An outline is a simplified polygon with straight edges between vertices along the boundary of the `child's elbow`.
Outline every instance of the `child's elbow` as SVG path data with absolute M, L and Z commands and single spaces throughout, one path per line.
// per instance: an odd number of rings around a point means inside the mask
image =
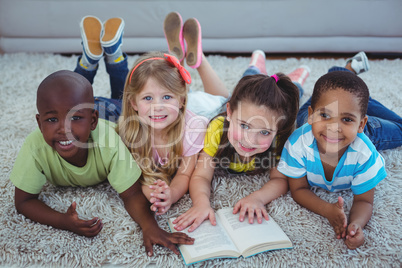
M 28 202 L 29 202 L 34 199 L 38 199 L 38 195 L 28 193 L 15 187 L 14 202 L 17 212 L 23 214 L 24 208 Z
M 21 214 L 25 214 L 23 213 L 24 209 L 23 209 L 24 207 L 24 203 L 26 202 L 18 200 L 15 197 L 14 204 L 17 212 Z

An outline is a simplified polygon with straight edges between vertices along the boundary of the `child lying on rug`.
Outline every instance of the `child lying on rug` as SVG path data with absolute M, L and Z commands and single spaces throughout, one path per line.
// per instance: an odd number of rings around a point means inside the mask
M 197 162 L 199 152 L 203 147 L 204 138 L 208 119 L 195 113 L 193 104 L 188 104 L 189 96 L 186 85 L 191 83 L 190 75 L 177 58 L 167 53 L 157 52 L 150 52 L 137 59 L 126 81 L 122 103 L 122 113 L 119 120 L 119 133 L 126 145 L 141 168 L 143 176 L 141 180 L 143 192 L 148 199 L 152 203 L 151 208 L 158 215 L 163 214 L 188 191 L 189 180 Z M 167 14 L 164 23 L 165 34 L 168 41 L 174 38 L 180 39 L 180 32 L 187 41 L 187 51 L 182 47 L 174 49 L 183 61 L 186 54 L 199 52 L 201 57 L 189 66 L 198 69 L 206 91 L 216 93 L 220 91 L 228 96 L 228 91 L 214 71 L 204 57 L 201 48 L 201 30 L 195 19 L 189 19 L 183 25 L 181 17 L 177 12 Z M 203 97 L 210 95 L 205 92 L 199 92 L 198 101 L 204 107 L 208 100 Z M 131 146 L 134 144 L 138 144 L 143 141 L 141 146 Z M 154 115 L 158 115 L 158 119 L 152 119 Z M 219 102 L 216 111 L 223 103 Z M 188 56 L 185 61 L 190 64 Z M 197 42 L 191 44 L 190 39 Z M 225 99 L 222 95 L 219 99 Z M 134 118 L 138 120 L 129 120 Z
M 234 214 L 240 210 L 239 219 L 243 221 L 247 210 L 251 223 L 256 213 L 258 222 L 262 223 L 262 217 L 269 219 L 264 205 L 288 191 L 288 185 L 286 177 L 277 171 L 275 167 L 275 160 L 280 154 L 287 139 L 294 129 L 294 125 L 299 105 L 299 90 L 289 77 L 281 73 L 268 76 L 265 67 L 265 55 L 262 51 L 258 50 L 253 52 L 250 64 L 243 77 L 238 83 L 227 105 L 227 112 L 218 116 L 210 122 L 205 139 L 204 148 L 199 157 L 198 163 L 190 181 L 190 195 L 193 202 L 193 207 L 173 221 L 176 230 L 182 230 L 190 225 L 189 232 L 194 231 L 204 220 L 209 219 L 214 226 L 216 223 L 214 211 L 210 205 L 211 182 L 213 178 L 215 167 L 219 165 L 234 172 L 246 172 L 250 174 L 265 172 L 267 168 L 271 168 L 270 173 L 270 179 L 264 187 L 265 194 L 262 198 L 260 206 L 255 209 L 250 207 L 247 202 L 240 202 L 234 209 Z M 308 69 L 300 68 L 290 74 L 302 84 L 308 75 Z M 274 140 L 275 146 L 271 146 Z
M 150 52 L 140 57 L 136 62 L 130 73 L 126 82 L 122 103 L 122 112 L 118 124 L 118 132 L 142 171 L 141 183 L 143 192 L 152 205 L 150 209 L 159 215 L 167 212 L 171 205 L 179 200 L 188 190 L 189 181 L 197 160 L 199 151 L 202 149 L 205 132 L 208 121 L 205 117 L 199 116 L 186 109 L 187 93 L 186 82 L 190 84 L 191 78 L 188 72 L 180 64 L 179 60 L 172 55 L 160 52 Z
M 369 67 L 367 58 L 363 51 L 348 61 L 345 68 L 337 67 L 332 68 L 316 82 L 312 96 L 307 105 L 308 113 L 308 122 L 296 130 L 289 138 L 282 153 L 282 157 L 278 166 L 278 171 L 289 177 L 289 185 L 292 196 L 296 202 L 310 210 L 327 218 L 334 229 L 338 239 L 344 238 L 348 249 L 356 249 L 364 243 L 364 236 L 363 229 L 371 217 L 373 208 L 374 190 L 377 184 L 386 177 L 383 158 L 378 152 L 370 139 L 374 140 L 378 149 L 393 148 L 401 145 L 402 126 L 402 119 L 394 113 L 369 97 L 369 91 L 366 84 L 356 75 L 362 72 L 367 71 Z M 354 195 L 353 203 L 348 220 L 343 208 L 344 200 L 338 196 L 338 202 L 332 204 L 321 199 L 310 190 L 311 186 L 320 187 L 330 192 L 334 192 L 351 189 Z M 302 122 L 305 111 L 301 109 L 298 122 Z
M 367 115 L 367 123 L 364 128 L 364 133 L 371 141 L 375 146 L 377 150 L 382 150 L 395 148 L 402 145 L 402 118 L 376 100 L 369 97 L 366 115 Z M 346 61 L 345 67 L 335 66 L 330 68 L 327 72 L 338 71 L 344 71 L 353 73 L 357 75 L 364 72 L 368 71 L 370 67 L 368 59 L 364 52 L 360 52 Z M 297 118 L 297 127 L 300 127 L 308 121 L 308 109 L 312 101 L 312 96 L 300 109 Z
M 197 115 L 199 111 L 206 115 L 217 114 L 229 93 L 202 53 L 201 42 L 201 30 L 198 22 L 194 19 L 187 20 L 183 25 L 181 17 L 177 12 L 167 14 L 164 23 L 164 31 L 169 44 L 176 41 L 183 45 L 183 40 L 187 39 L 187 52 L 183 46 L 174 49 L 182 61 L 187 54 L 186 62 L 190 67 L 197 68 L 206 91 L 187 94 L 187 84 L 191 83 L 191 76 L 182 66 L 177 58 L 168 53 L 156 52 L 146 53 L 138 59 L 127 76 L 127 58 L 121 50 L 124 21 L 120 18 L 109 19 L 102 25 L 99 19 L 93 16 L 85 16 L 81 22 L 81 30 L 83 53 L 77 63 L 75 71 L 92 82 L 97 70 L 98 62 L 105 52 L 106 69 L 110 76 L 112 92 L 112 99 L 96 97 L 95 103 L 101 117 L 113 121 L 119 118 L 118 132 L 142 171 L 141 183 L 143 192 L 149 201 L 151 210 L 157 215 L 163 214 L 188 191 L 189 180 L 195 166 L 199 152 L 202 148 L 206 127 L 208 122 L 207 118 Z M 152 248 L 145 242 L 147 252 L 152 255 Z M 188 55 L 198 55 L 194 58 Z M 198 102 L 203 104 L 191 105 Z M 208 102 L 208 109 L 204 104 Z M 192 108 L 197 108 L 194 113 Z
M 187 84 L 191 84 L 191 77 L 174 56 L 160 52 L 151 52 L 143 55 L 136 61 L 127 80 L 127 57 L 122 53 L 121 49 L 124 21 L 120 18 L 113 18 L 108 20 L 102 25 L 99 19 L 93 16 L 87 16 L 83 18 L 80 24 L 83 48 L 83 54 L 78 60 L 75 72 L 81 74 L 92 83 L 98 67 L 98 61 L 105 55 L 106 68 L 110 76 L 112 99 L 96 97 L 95 102 L 101 117 L 115 122 L 121 115 L 119 126 L 119 133 L 142 170 L 142 177 L 141 181 L 144 194 L 151 203 L 150 209 L 158 215 L 166 213 L 170 206 L 183 196 L 188 190 L 188 183 L 197 159 L 198 153 L 202 148 L 206 126 L 208 122 L 206 118 L 198 116 L 199 112 L 206 115 L 212 114 L 216 115 L 228 96 L 228 91 L 202 53 L 201 40 L 201 29 L 196 19 L 189 19 L 183 24 L 180 14 L 171 11 L 166 17 L 164 23 L 164 30 L 169 45 L 177 54 L 180 60 L 184 60 L 185 56 L 188 65 L 193 68 L 197 68 L 205 88 L 205 92 L 196 92 L 187 94 Z M 161 110 L 161 108 L 173 104 L 175 111 L 167 116 L 168 120 L 160 119 L 148 119 L 149 115 L 144 115 L 144 107 L 152 108 L 152 114 L 161 115 L 170 111 L 169 109 Z M 184 47 L 184 39 L 187 39 L 187 52 Z M 207 109 L 205 103 L 209 104 Z
M 97 235 L 102 229 L 103 225 L 102 221 L 96 217 L 90 220 L 83 220 L 78 217 L 75 201 L 64 214 L 54 210 L 37 198 L 44 184 L 48 182 L 58 186 L 80 186 L 84 187 L 98 184 L 107 180 L 119 194 L 129 215 L 141 226 L 146 246 L 151 248 L 150 252 L 152 256 L 152 244 L 160 244 L 168 247 L 178 254 L 175 243 L 191 244 L 194 240 L 183 234 L 172 234 L 161 230 L 147 207 L 148 202 L 142 193 L 141 186 L 138 182 L 141 172 L 128 150 L 115 131 L 113 123 L 98 118 L 98 111 L 94 110 L 94 98 L 91 84 L 82 76 L 71 71 L 58 71 L 45 78 L 39 86 L 37 93 L 37 105 L 38 113 L 36 117 L 39 128 L 28 136 L 19 153 L 9 179 L 15 186 L 15 205 L 18 212 L 34 221 L 90 237 Z

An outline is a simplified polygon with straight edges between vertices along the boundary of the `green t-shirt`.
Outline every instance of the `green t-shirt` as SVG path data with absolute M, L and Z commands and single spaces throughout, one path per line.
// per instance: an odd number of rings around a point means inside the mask
M 99 119 L 96 129 L 92 131 L 88 143 L 89 145 L 87 162 L 85 166 L 81 167 L 74 166 L 66 161 L 54 150 L 46 143 L 39 128 L 32 132 L 26 139 L 17 157 L 12 171 L 10 177 L 11 182 L 18 188 L 28 193 L 35 194 L 39 194 L 46 181 L 57 186 L 80 186 L 84 187 L 99 184 L 107 179 L 111 185 L 118 193 L 122 193 L 134 184 L 141 174 L 141 171 L 128 150 L 114 129 L 115 124 L 105 120 Z

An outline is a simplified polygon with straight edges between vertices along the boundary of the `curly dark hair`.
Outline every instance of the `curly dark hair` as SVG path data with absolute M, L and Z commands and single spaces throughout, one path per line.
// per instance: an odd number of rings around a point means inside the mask
M 311 100 L 311 106 L 314 111 L 316 106 L 316 105 L 322 94 L 328 91 L 338 89 L 342 89 L 353 94 L 359 100 L 361 116 L 364 117 L 367 112 L 368 103 L 369 99 L 369 90 L 365 82 L 359 77 L 355 74 L 351 72 L 339 71 L 334 71 L 326 74 L 320 77 L 315 84 Z

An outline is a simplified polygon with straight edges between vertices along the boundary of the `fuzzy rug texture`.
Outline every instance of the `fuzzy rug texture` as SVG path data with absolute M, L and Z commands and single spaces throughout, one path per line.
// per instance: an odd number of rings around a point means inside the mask
M 83 237 L 34 222 L 17 213 L 13 202 L 15 189 L 8 179 L 15 159 L 26 136 L 37 127 L 35 118 L 36 110 L 36 91 L 39 84 L 50 73 L 62 69 L 74 70 L 77 58 L 50 54 L 0 54 L 0 102 L 2 109 L 0 124 L 0 266 L 34 267 L 67 267 L 110 266 L 145 267 L 149 265 L 159 267 L 185 267 L 181 256 L 177 256 L 166 248 L 154 246 L 154 257 L 147 257 L 142 242 L 142 232 L 138 225 L 130 218 L 116 192 L 106 183 L 87 188 L 57 187 L 47 184 L 40 195 L 41 200 L 57 211 L 65 212 L 72 202 L 76 200 L 79 216 L 88 219 L 96 216 L 103 220 L 104 227 L 100 234 L 94 238 Z M 216 259 L 196 264 L 201 267 L 402 267 L 402 233 L 401 229 L 402 213 L 401 191 L 402 187 L 402 147 L 381 152 L 385 159 L 388 176 L 376 188 L 373 215 L 364 230 L 366 241 L 358 250 L 348 250 L 343 241 L 336 239 L 333 229 L 326 219 L 299 206 L 288 193 L 266 206 L 269 213 L 282 228 L 293 242 L 295 248 L 267 252 L 245 259 Z M 402 60 L 371 60 L 371 70 L 361 75 L 368 85 L 372 96 L 397 113 L 402 115 Z M 232 175 L 217 169 L 212 184 L 211 205 L 215 209 L 234 205 L 238 200 L 258 189 L 269 179 L 267 174 L 258 176 Z M 272 60 L 266 62 L 268 73 L 281 72 L 287 73 L 303 63 L 311 68 L 311 74 L 305 84 L 305 95 L 302 99 L 302 103 L 311 95 L 314 82 L 333 65 L 344 65 L 345 59 L 317 59 L 305 57 L 300 59 Z M 249 57 L 228 58 L 223 56 L 207 56 L 209 61 L 231 91 L 235 86 L 249 62 Z M 164 215 L 156 217 L 159 225 L 167 231 L 167 218 L 178 216 L 192 206 L 188 193 Z M 95 96 L 109 97 L 109 80 L 102 61 L 94 83 Z M 328 193 L 322 190 L 315 190 L 316 194 L 326 201 L 336 202 L 338 193 Z M 201 80 L 196 71 L 190 69 L 193 79 L 192 90 L 203 90 Z M 345 200 L 345 211 L 350 211 L 353 195 L 348 191 L 339 193 Z M 129 56 L 130 68 L 138 55 Z

